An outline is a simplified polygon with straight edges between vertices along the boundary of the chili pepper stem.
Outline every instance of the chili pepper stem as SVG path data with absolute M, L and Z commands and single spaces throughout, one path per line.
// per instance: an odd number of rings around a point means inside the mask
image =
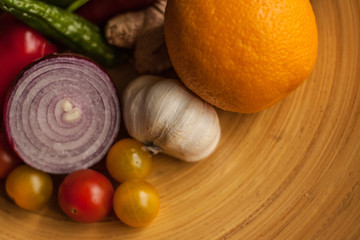
M 78 9 L 88 2 L 90 0 L 76 0 L 67 7 L 67 11 L 72 12 L 76 11 Z

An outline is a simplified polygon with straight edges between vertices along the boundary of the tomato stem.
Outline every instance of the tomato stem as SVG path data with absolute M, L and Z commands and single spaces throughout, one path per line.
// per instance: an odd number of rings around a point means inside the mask
M 147 151 L 153 155 L 156 155 L 164 151 L 159 147 L 155 145 L 146 145 L 148 146 L 143 146 L 142 149 Z

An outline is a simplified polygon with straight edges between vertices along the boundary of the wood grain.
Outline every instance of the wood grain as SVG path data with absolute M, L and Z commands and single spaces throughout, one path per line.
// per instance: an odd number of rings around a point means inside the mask
M 0 239 L 35 240 L 50 239 L 178 239 L 205 240 L 239 239 L 360 239 L 360 36 L 360 0 L 312 0 L 319 30 L 319 49 L 317 62 L 313 74 L 304 84 L 284 100 L 261 113 L 244 115 L 218 110 L 222 128 L 222 137 L 219 148 L 212 156 L 201 162 L 194 164 L 185 163 L 162 155 L 155 157 L 153 171 L 148 179 L 159 191 L 161 198 L 161 208 L 158 218 L 148 227 L 141 229 L 127 228 L 112 215 L 103 221 L 92 225 L 75 223 L 62 214 L 57 204 L 55 195 L 48 207 L 35 212 L 20 210 L 6 196 L 2 181 L 0 196 Z M 129 80 L 137 75 L 129 66 L 122 66 L 111 71 L 119 89 L 123 88 Z

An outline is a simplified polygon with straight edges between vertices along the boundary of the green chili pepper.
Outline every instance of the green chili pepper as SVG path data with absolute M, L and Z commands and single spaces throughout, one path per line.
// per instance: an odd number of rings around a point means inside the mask
M 62 44 L 69 48 L 73 51 L 91 58 L 98 62 L 100 64 L 106 66 L 113 66 L 116 62 L 116 53 L 114 48 L 108 45 L 102 34 L 97 26 L 77 15 L 59 7 L 35 0 L 0 0 L 0 8 L 18 18 L 45 36 Z

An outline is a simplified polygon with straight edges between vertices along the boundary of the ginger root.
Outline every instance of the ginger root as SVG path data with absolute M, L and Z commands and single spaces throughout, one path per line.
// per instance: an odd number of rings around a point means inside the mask
M 123 13 L 109 20 L 105 28 L 105 35 L 108 42 L 115 46 L 125 48 L 134 48 L 134 65 L 136 70 L 141 74 L 149 73 L 154 74 L 159 73 L 170 68 L 171 66 L 170 60 L 166 48 L 163 28 L 164 22 L 164 16 L 167 0 L 158 0 L 152 5 L 139 11 Z

